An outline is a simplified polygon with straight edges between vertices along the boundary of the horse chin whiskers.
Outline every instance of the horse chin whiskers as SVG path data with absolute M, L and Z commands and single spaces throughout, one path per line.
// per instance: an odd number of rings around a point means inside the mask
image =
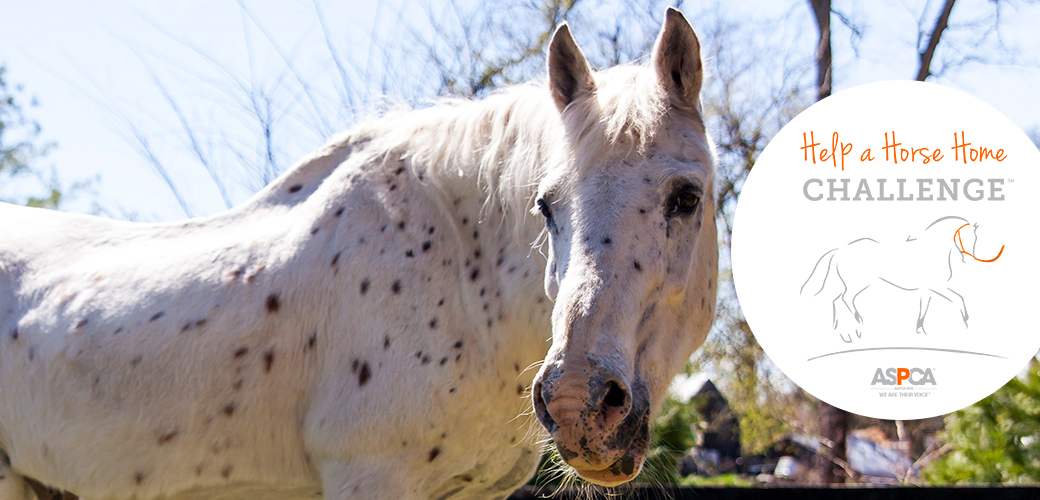
M 519 379 L 523 374 L 528 372 L 528 371 L 540 369 L 540 367 L 544 364 L 545 360 L 544 359 L 540 359 L 533 362 L 523 369 L 517 377 Z

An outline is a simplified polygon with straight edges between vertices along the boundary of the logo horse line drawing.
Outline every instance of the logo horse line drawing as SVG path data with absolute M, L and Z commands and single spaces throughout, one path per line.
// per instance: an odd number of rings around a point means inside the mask
M 850 343 L 863 337 L 865 319 L 856 302 L 865 293 L 896 294 L 914 297 L 917 301 L 915 333 L 927 335 L 926 319 L 934 299 L 940 299 L 954 305 L 959 312 L 964 328 L 968 328 L 969 315 L 967 301 L 962 293 L 951 288 L 950 283 L 954 276 L 957 266 L 973 262 L 994 263 L 1002 256 L 1005 249 L 1003 245 L 994 257 L 985 260 L 976 256 L 979 224 L 958 216 L 950 215 L 935 219 L 919 233 L 910 235 L 903 241 L 879 241 L 870 237 L 858 238 L 841 247 L 830 249 L 819 257 L 808 277 L 798 290 L 800 295 L 814 297 L 824 295 L 831 300 L 831 326 L 843 342 Z M 970 229 L 971 251 L 965 245 L 965 235 Z

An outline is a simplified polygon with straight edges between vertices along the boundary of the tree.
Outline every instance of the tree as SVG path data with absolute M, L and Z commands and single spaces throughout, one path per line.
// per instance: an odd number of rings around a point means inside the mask
M 5 179 L 5 184 L 26 177 L 35 177 L 41 186 L 34 186 L 34 191 L 44 191 L 36 195 L 23 196 L 7 198 L 0 194 L 0 200 L 37 207 L 56 208 L 61 201 L 62 193 L 54 177 L 46 178 L 38 163 L 53 145 L 40 140 L 40 125 L 25 116 L 26 107 L 36 106 L 35 100 L 30 98 L 27 106 L 22 87 L 10 84 L 6 78 L 6 67 L 0 64 L 0 179 Z
M 784 84 L 771 93 L 750 93 L 753 106 L 735 105 L 733 100 L 749 89 L 738 84 L 742 78 L 740 71 L 726 72 L 734 54 L 714 54 L 717 67 L 715 78 L 723 83 L 723 92 L 709 95 L 709 116 L 715 116 L 709 128 L 717 131 L 721 184 L 719 215 L 726 225 L 719 235 L 726 244 L 731 227 L 731 206 L 736 204 L 744 180 L 767 142 L 784 123 L 808 105 L 830 95 L 836 79 L 833 49 L 845 41 L 857 59 L 868 30 L 845 10 L 856 6 L 829 0 L 808 0 L 807 4 L 816 28 L 811 61 L 790 63 L 784 57 L 750 59 L 740 69 L 778 61 L 794 72 L 816 76 L 812 81 L 794 76 L 781 80 Z M 828 448 L 832 465 L 818 476 L 831 482 L 842 482 L 852 474 L 845 459 L 844 436 L 857 425 L 878 425 L 882 422 L 860 419 L 798 391 L 775 367 L 757 344 L 741 312 L 730 282 L 720 281 L 719 317 L 711 339 L 695 356 L 695 367 L 733 375 L 719 384 L 741 416 L 745 450 L 758 451 L 781 434 L 792 432 L 819 435 Z M 946 0 L 938 8 L 930 2 L 907 7 L 917 24 L 915 53 L 918 61 L 917 80 L 942 76 L 972 63 L 997 65 L 1029 62 L 1000 36 L 1005 9 L 1022 3 L 1003 0 L 950 21 L 955 0 Z M 909 449 L 910 428 L 919 427 L 919 423 L 885 422 Z M 847 41 L 836 38 L 839 33 L 847 34 Z M 997 55 L 987 51 L 998 47 Z
M 846 440 L 848 429 L 849 414 L 821 400 L 821 431 L 829 450 L 832 463 L 828 471 L 820 471 L 826 482 L 832 484 L 844 482 L 846 475 L 851 475 L 848 468 L 842 466 L 847 463 Z M 831 26 L 832 4 L 831 0 L 809 0 L 819 34 L 815 60 L 817 71 L 817 102 L 830 96 L 832 92 L 832 66 Z
M 939 436 L 945 443 L 942 448 L 948 452 L 924 470 L 924 479 L 933 484 L 986 483 L 1040 483 L 1040 394 L 1040 362 L 1033 358 L 1024 374 L 1012 379 L 999 390 L 976 404 L 948 415 L 946 419 L 946 430 Z

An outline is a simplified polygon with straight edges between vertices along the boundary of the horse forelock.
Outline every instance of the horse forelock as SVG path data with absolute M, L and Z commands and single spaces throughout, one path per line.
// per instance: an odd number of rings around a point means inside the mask
M 629 65 L 616 67 L 595 74 L 597 88 L 593 94 L 577 100 L 569 105 L 562 113 L 566 139 L 575 156 L 575 165 L 580 169 L 593 168 L 601 164 L 604 157 L 611 155 L 624 157 L 631 154 L 644 155 L 653 144 L 668 109 L 668 100 L 654 73 L 649 68 Z
M 631 66 L 620 66 L 600 74 L 604 77 L 598 79 L 597 97 L 602 111 L 601 119 L 604 124 L 605 139 L 613 144 L 622 144 L 634 147 L 637 153 L 644 153 L 656 137 L 669 106 L 667 97 L 654 72 L 649 67 Z

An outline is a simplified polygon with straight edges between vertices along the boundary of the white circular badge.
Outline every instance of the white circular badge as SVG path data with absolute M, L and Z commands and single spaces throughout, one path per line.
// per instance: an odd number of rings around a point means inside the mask
M 842 91 L 811 106 L 786 125 L 766 147 L 745 182 L 736 210 L 732 241 L 732 261 L 737 297 L 753 333 L 771 360 L 800 387 L 825 402 L 854 413 L 882 419 L 918 419 L 940 415 L 966 407 L 995 391 L 1015 375 L 1040 348 L 1040 228 L 1040 153 L 1023 132 L 992 107 L 963 92 L 930 83 L 892 81 L 864 85 Z

